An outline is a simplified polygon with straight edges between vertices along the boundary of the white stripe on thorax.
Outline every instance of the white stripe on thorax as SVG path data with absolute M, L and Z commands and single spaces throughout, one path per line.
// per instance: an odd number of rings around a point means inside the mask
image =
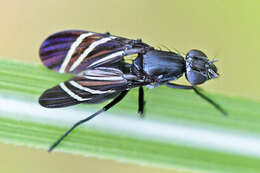
M 85 56 L 86 58 L 88 54 L 96 48 L 96 47 L 109 41 L 116 38 L 117 37 L 111 36 L 109 37 L 107 37 L 94 42 L 82 53 L 79 57 L 72 65 L 69 70 L 70 71 L 72 71 L 84 60 Z
M 114 59 L 112 58 L 119 56 L 124 56 L 125 52 L 124 54 L 124 51 L 118 51 L 120 52 L 116 52 L 107 56 L 96 61 L 89 65 L 89 67 L 91 67 L 95 65 L 106 61 L 110 59 Z
M 85 34 L 81 34 L 71 46 L 65 57 L 60 69 L 59 70 L 60 73 L 64 73 L 64 72 L 66 68 L 66 67 L 70 61 L 72 56 L 76 49 L 85 38 L 94 34 L 96 33 L 83 33 Z
M 92 94 L 102 94 L 114 92 L 116 90 L 111 90 L 105 91 L 95 90 L 85 87 L 84 87 L 80 85 L 76 82 L 74 81 L 70 81 L 69 83 L 73 86 L 81 90 L 86 91 Z
M 69 95 L 73 98 L 77 100 L 78 101 L 83 101 L 90 100 L 90 98 L 83 98 L 79 96 L 74 93 L 68 88 L 66 87 L 64 83 L 60 83 L 59 86 Z

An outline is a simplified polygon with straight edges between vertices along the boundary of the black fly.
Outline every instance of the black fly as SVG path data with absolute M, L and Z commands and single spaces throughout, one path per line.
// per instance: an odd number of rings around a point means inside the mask
M 138 111 L 142 116 L 144 109 L 144 95 L 143 86 L 154 87 L 164 85 L 173 88 L 194 90 L 198 95 L 210 103 L 225 116 L 226 112 L 217 104 L 209 98 L 202 94 L 195 86 L 201 84 L 210 79 L 218 77 L 217 69 L 214 64 L 214 60 L 210 61 L 202 51 L 198 50 L 190 50 L 186 55 L 186 59 L 179 54 L 169 51 L 158 50 L 144 43 L 140 40 L 133 40 L 121 37 L 113 36 L 108 33 L 102 34 L 93 32 L 74 30 L 70 30 L 53 34 L 44 41 L 40 49 L 40 57 L 45 66 L 55 71 L 62 73 L 74 73 L 75 77 L 52 88 L 45 91 L 39 99 L 39 103 L 44 107 L 51 108 L 65 107 L 81 103 L 99 103 L 114 98 L 113 100 L 97 112 L 73 125 L 69 130 L 50 147 L 49 152 L 53 150 L 71 131 L 79 125 L 108 110 L 122 100 L 127 94 L 129 90 L 135 87 L 139 87 Z M 184 73 L 191 86 L 182 85 L 171 83 L 181 77 Z M 126 58 L 135 55 L 133 60 Z

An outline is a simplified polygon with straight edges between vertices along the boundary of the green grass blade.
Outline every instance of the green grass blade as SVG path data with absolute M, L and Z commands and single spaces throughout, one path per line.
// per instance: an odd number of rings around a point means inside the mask
M 229 116 L 225 117 L 218 113 L 214 108 L 191 91 L 176 90 L 164 87 L 160 87 L 146 92 L 147 110 L 145 119 L 138 119 L 137 114 L 137 90 L 133 89 L 127 97 L 108 113 L 103 114 L 84 126 L 77 129 L 63 141 L 56 151 L 60 151 L 104 158 L 110 158 L 121 161 L 132 162 L 139 164 L 176 169 L 191 170 L 198 172 L 204 171 L 211 172 L 258 172 L 260 168 L 260 148 L 258 139 L 260 132 L 260 121 L 259 117 L 260 109 L 259 102 L 245 98 L 233 97 L 218 94 L 206 93 L 211 98 L 215 100 L 228 111 Z M 40 94 L 45 90 L 71 77 L 71 75 L 62 75 L 51 71 L 38 64 L 31 64 L 7 60 L 0 60 L 0 141 L 13 144 L 30 146 L 47 150 L 49 146 L 75 122 L 99 109 L 103 105 L 81 105 L 70 108 L 49 110 L 40 107 L 37 102 Z M 220 139 L 220 143 L 211 137 Z M 167 128 L 171 133 L 167 134 Z

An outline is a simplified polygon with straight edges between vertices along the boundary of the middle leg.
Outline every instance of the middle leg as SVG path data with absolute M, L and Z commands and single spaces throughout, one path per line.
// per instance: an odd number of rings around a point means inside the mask
M 138 104 L 138 112 L 140 115 L 142 119 L 144 116 L 144 108 L 145 104 L 144 97 L 144 91 L 142 86 L 140 86 L 139 89 Z

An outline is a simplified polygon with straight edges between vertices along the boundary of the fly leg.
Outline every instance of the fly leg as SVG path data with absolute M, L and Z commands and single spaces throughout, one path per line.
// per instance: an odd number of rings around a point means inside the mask
M 142 86 L 140 86 L 139 89 L 138 104 L 138 113 L 139 113 L 141 118 L 145 117 L 144 116 L 144 109 L 145 105 L 144 96 L 144 91 Z
M 168 83 L 164 84 L 168 87 L 172 88 L 181 89 L 190 89 L 194 90 L 196 94 L 200 96 L 201 98 L 205 100 L 212 105 L 219 111 L 224 115 L 227 115 L 227 112 L 219 105 L 211 99 L 205 95 L 200 91 L 199 90 L 197 87 L 193 86 L 182 85 L 170 83 Z
M 60 144 L 61 141 L 74 129 L 78 126 L 86 122 L 95 117 L 103 112 L 107 111 L 109 109 L 118 103 L 125 97 L 128 92 L 128 90 L 126 90 L 122 92 L 121 91 L 120 95 L 119 95 L 113 100 L 108 104 L 101 109 L 95 113 L 91 115 L 86 118 L 81 120 L 76 123 L 60 137 L 49 149 L 48 152 L 50 152 L 59 144 Z

